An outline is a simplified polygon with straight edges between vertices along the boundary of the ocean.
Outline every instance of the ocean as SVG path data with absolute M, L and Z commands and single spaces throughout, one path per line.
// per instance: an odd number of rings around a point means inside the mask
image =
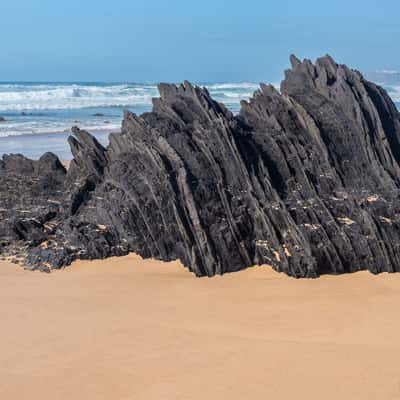
M 72 157 L 66 140 L 70 133 L 71 127 L 76 125 L 93 133 L 102 144 L 107 144 L 109 133 L 120 129 L 123 111 L 127 109 L 139 114 L 151 110 L 152 104 L 152 98 L 158 96 L 157 84 L 123 83 L 91 83 L 85 82 L 61 83 L 0 82 L 0 116 L 6 120 L 0 123 L 0 156 L 4 153 L 21 153 L 31 158 L 37 158 L 46 151 L 51 151 L 57 154 L 62 160 Z M 240 100 L 250 98 L 259 85 L 251 82 L 242 82 L 238 83 L 213 83 L 199 84 L 206 87 L 215 100 L 223 103 L 235 113 L 240 109 Z M 395 101 L 400 103 L 400 74 L 393 71 L 383 71 L 372 76 L 373 80 L 383 85 Z

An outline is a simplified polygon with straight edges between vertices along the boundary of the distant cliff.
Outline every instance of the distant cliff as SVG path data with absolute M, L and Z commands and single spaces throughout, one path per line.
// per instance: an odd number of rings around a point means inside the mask
M 206 89 L 192 86 L 188 81 L 181 85 L 159 84 L 160 98 L 153 99 L 153 111 L 139 116 L 126 111 L 120 134 L 110 134 L 110 144 L 105 149 L 88 133 L 75 128 L 69 141 L 74 158 L 67 172 L 54 155 L 46 154 L 38 161 L 31 161 L 19 155 L 4 156 L 0 164 L 0 253 L 31 269 L 50 270 L 68 265 L 75 259 L 93 259 L 136 252 L 142 256 L 165 260 L 179 260 L 197 276 L 210 276 L 239 270 L 255 264 L 271 264 L 275 270 L 297 277 L 316 277 L 322 274 L 337 274 L 367 269 L 374 273 L 400 271 L 400 116 L 388 94 L 380 87 L 364 79 L 360 73 L 338 64 L 328 55 L 313 63 L 291 56 L 292 69 L 287 70 L 279 92 L 270 85 L 262 85 L 249 102 L 242 102 L 240 114 L 234 115 L 221 104 L 213 101 Z

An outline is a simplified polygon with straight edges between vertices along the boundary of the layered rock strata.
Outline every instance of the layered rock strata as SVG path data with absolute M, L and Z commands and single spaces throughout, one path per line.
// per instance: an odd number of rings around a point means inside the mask
M 337 274 L 367 269 L 374 273 L 400 271 L 399 189 L 400 185 L 400 118 L 395 106 L 382 88 L 364 79 L 360 73 L 338 64 L 329 55 L 312 62 L 291 56 L 292 68 L 286 72 L 280 91 L 264 83 L 248 102 L 243 101 L 238 115 L 234 115 L 224 105 L 214 101 L 206 89 L 185 82 L 181 85 L 159 84 L 160 97 L 153 100 L 153 111 L 138 116 L 125 111 L 121 133 L 110 134 L 110 144 L 105 149 L 90 133 L 74 128 L 69 142 L 74 157 L 67 172 L 54 155 L 46 153 L 39 161 L 31 161 L 19 155 L 4 156 L 0 164 L 0 253 L 29 268 L 47 271 L 69 265 L 74 259 L 95 259 L 135 252 L 146 258 L 150 257 L 167 261 L 178 259 L 197 276 L 211 276 L 239 270 L 255 264 L 269 264 L 276 270 L 295 277 L 316 277 L 322 274 Z

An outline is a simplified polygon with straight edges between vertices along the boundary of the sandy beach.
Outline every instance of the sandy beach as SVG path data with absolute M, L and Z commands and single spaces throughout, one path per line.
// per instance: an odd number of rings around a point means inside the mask
M 47 274 L 25 271 L 12 264 L 0 263 L 0 398 L 10 400 L 32 398 L 45 400 L 84 399 L 99 400 L 158 399 L 289 399 L 294 397 L 304 399 L 398 399 L 400 395 L 400 354 L 398 306 L 400 302 L 400 274 L 374 276 L 366 272 L 349 275 L 323 277 L 317 280 L 296 280 L 276 273 L 267 267 L 259 267 L 221 277 L 197 279 L 176 263 L 164 263 L 151 260 L 143 261 L 137 256 L 131 255 L 124 258 L 90 262 L 77 262 L 66 270 Z

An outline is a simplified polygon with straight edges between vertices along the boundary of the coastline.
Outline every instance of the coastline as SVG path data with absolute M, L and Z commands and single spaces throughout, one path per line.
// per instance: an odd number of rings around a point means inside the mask
M 266 267 L 256 267 L 232 274 L 201 279 L 196 278 L 177 262 L 165 263 L 153 260 L 144 260 L 133 254 L 125 257 L 96 261 L 78 261 L 67 269 L 46 274 L 26 271 L 17 266 L 0 262 L 0 317 L 2 321 L 0 348 L 0 397 L 10 400 L 26 398 L 32 394 L 44 400 L 89 399 L 178 399 L 229 398 L 233 400 L 247 398 L 254 400 L 269 398 L 277 400 L 291 398 L 358 399 L 397 398 L 400 390 L 397 361 L 399 355 L 397 305 L 400 299 L 400 274 L 372 275 L 366 272 L 337 276 L 324 276 L 317 280 L 295 280 Z
M 62 160 L 67 160 L 72 158 L 72 157 L 67 139 L 71 135 L 71 131 L 66 132 L 45 133 L 33 134 L 13 135 L 2 137 L 0 137 L 0 158 L 5 154 L 22 154 L 31 159 L 38 160 L 45 152 L 51 152 L 57 155 Z M 107 145 L 110 132 L 118 132 L 118 129 L 110 130 L 102 130 L 90 132 L 91 134 L 97 138 L 102 145 Z
M 3 2 L 0 78 L 0 400 L 288 400 L 400 400 L 400 57 L 398 46 L 400 2 L 360 2 L 338 1 L 328 8 L 317 2 L 148 1 L 90 2 L 72 0 L 68 2 Z

